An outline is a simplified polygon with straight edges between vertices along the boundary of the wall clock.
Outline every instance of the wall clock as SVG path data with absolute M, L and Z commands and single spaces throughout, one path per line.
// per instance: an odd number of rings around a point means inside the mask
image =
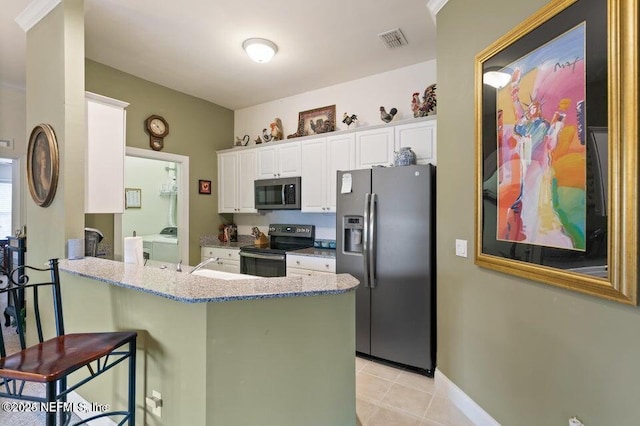
M 150 147 L 154 150 L 159 151 L 163 149 L 164 145 L 164 137 L 168 136 L 169 130 L 169 126 L 166 120 L 162 117 L 158 115 L 150 115 L 145 121 L 145 131 L 149 134 L 150 140 Z

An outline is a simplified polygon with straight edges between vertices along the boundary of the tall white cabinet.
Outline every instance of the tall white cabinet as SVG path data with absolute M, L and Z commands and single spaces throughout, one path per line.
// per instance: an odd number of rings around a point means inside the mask
M 301 198 L 302 202 L 301 212 L 312 212 L 327 213 L 336 211 L 336 178 L 338 170 L 349 170 L 354 168 L 355 137 L 353 133 L 331 136 L 306 141 L 301 146 L 301 166 L 302 188 Z
M 252 149 L 234 152 L 218 153 L 218 213 L 253 213 L 257 212 L 254 206 L 254 181 L 256 178 L 256 150 Z
M 130 104 L 118 100 L 92 93 L 86 92 L 86 101 L 87 143 L 85 167 L 85 213 L 124 213 L 124 168 L 126 128 L 126 107 Z

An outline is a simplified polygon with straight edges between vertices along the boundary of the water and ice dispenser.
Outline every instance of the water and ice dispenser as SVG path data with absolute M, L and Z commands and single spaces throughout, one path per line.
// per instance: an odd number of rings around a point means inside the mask
M 362 253 L 363 249 L 364 216 L 343 216 L 343 230 L 344 236 L 343 241 L 344 247 L 342 247 L 344 253 Z

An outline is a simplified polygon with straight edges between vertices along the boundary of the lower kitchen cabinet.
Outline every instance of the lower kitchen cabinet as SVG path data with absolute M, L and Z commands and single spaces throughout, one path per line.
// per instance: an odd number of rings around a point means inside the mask
M 287 254 L 287 263 L 286 274 L 288 277 L 295 276 L 307 276 L 316 275 L 335 274 L 336 268 L 336 262 L 335 258 L 316 257 L 310 256 L 304 256 Z
M 201 260 L 203 261 L 209 258 L 218 258 L 218 261 L 212 262 L 206 265 L 205 268 L 215 270 L 240 274 L 240 262 L 239 249 L 230 249 L 214 247 L 201 247 Z

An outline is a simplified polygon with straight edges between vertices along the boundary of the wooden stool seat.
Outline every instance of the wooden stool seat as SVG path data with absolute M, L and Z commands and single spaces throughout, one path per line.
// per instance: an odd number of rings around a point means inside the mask
M 47 382 L 54 381 L 112 352 L 121 346 L 135 339 L 137 332 L 125 332 L 86 333 L 74 334 L 68 334 L 50 339 L 40 344 L 35 345 L 0 359 L 0 377 L 5 378 L 23 380 L 34 382 Z

